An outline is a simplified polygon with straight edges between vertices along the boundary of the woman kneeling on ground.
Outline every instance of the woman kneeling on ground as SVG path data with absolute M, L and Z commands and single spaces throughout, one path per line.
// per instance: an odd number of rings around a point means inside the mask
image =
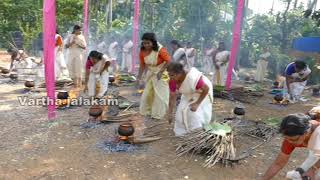
M 167 116 L 170 124 L 173 118 L 173 110 L 176 105 L 176 101 L 177 93 L 182 93 L 181 100 L 176 110 L 174 131 L 177 136 L 181 136 L 197 128 L 201 128 L 205 124 L 210 123 L 212 115 L 212 111 L 213 95 L 212 85 L 209 79 L 205 76 L 199 71 L 193 67 L 188 71 L 184 70 L 183 65 L 177 62 L 174 62 L 169 65 L 167 69 L 169 73 L 170 79 L 169 83 L 170 91 L 169 107 Z
M 280 133 L 283 135 L 284 139 L 282 144 L 281 151 L 277 157 L 269 168 L 265 174 L 262 179 L 267 180 L 271 179 L 286 165 L 289 160 L 290 156 L 295 148 L 304 147 L 308 148 L 315 156 L 320 157 L 320 124 L 318 121 L 310 120 L 309 116 L 302 114 L 293 114 L 284 118 L 281 123 L 280 128 Z M 303 173 L 302 176 L 308 176 L 312 179 L 315 179 L 315 174 L 319 171 L 320 165 L 320 161 L 315 160 L 313 164 L 308 163 L 308 167 L 303 170 L 307 173 Z M 307 166 L 303 166 L 302 169 Z
M 110 66 L 111 62 L 110 58 L 108 56 L 101 53 L 97 51 L 91 51 L 88 57 L 88 59 L 86 63 L 86 75 L 85 84 L 87 85 L 85 91 L 88 90 L 88 95 L 90 96 L 103 97 L 107 91 L 108 90 L 109 76 L 108 67 Z M 98 82 L 100 83 L 100 87 L 99 92 L 100 93 L 96 94 L 96 83 Z

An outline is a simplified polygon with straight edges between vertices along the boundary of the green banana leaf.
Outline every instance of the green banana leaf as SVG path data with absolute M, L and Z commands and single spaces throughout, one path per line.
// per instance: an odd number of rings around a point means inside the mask
M 214 123 L 208 124 L 204 126 L 204 129 L 208 132 L 218 135 L 222 136 L 226 136 L 229 133 L 231 133 L 232 129 L 229 125 L 225 124 L 221 124 L 216 122 Z

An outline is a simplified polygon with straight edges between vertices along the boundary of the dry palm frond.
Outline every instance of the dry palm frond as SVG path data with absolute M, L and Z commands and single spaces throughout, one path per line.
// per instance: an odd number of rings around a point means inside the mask
M 180 141 L 176 150 L 177 156 L 180 157 L 188 153 L 192 155 L 197 154 L 201 154 L 206 156 L 206 159 L 204 163 L 204 167 L 213 167 L 216 163 L 221 162 L 225 165 L 229 165 L 227 160 L 231 160 L 235 158 L 234 137 L 232 130 L 229 126 L 216 123 L 208 125 L 214 128 L 197 129 L 189 133 L 183 137 Z

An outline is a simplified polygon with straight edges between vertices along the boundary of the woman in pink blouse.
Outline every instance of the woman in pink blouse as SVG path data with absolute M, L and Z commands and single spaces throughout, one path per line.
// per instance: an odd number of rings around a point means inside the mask
M 167 69 L 169 73 L 170 78 L 169 85 L 170 91 L 169 108 L 167 116 L 170 124 L 173 119 L 173 110 L 176 104 L 177 93 L 181 93 L 181 100 L 177 108 L 175 119 L 174 131 L 177 136 L 181 136 L 197 128 L 201 128 L 205 124 L 207 124 L 211 121 L 212 113 L 213 93 L 212 84 L 208 78 L 195 68 L 191 68 L 189 71 L 184 70 L 183 65 L 179 63 L 174 62 L 169 65 Z

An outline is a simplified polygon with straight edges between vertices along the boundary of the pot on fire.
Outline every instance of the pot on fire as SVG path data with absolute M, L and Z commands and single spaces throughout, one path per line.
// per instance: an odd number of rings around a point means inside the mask
M 68 91 L 59 91 L 57 95 L 57 98 L 60 99 L 68 99 L 69 95 Z
M 97 117 L 96 118 L 102 115 L 103 111 L 103 108 L 101 106 L 97 105 L 94 105 L 90 107 L 89 111 L 89 115 L 93 117 Z
M 233 113 L 236 115 L 241 116 L 245 115 L 245 111 L 244 108 L 240 107 L 235 107 Z
M 284 99 L 282 95 L 278 94 L 274 96 L 274 100 L 278 102 L 284 101 L 282 100 Z
M 33 80 L 32 80 L 26 80 L 24 84 L 26 86 L 24 87 L 31 88 L 35 86 L 35 84 Z
M 133 135 L 134 131 L 135 131 L 133 125 L 130 123 L 125 123 L 121 124 L 118 128 L 118 134 L 121 136 L 129 136 Z

